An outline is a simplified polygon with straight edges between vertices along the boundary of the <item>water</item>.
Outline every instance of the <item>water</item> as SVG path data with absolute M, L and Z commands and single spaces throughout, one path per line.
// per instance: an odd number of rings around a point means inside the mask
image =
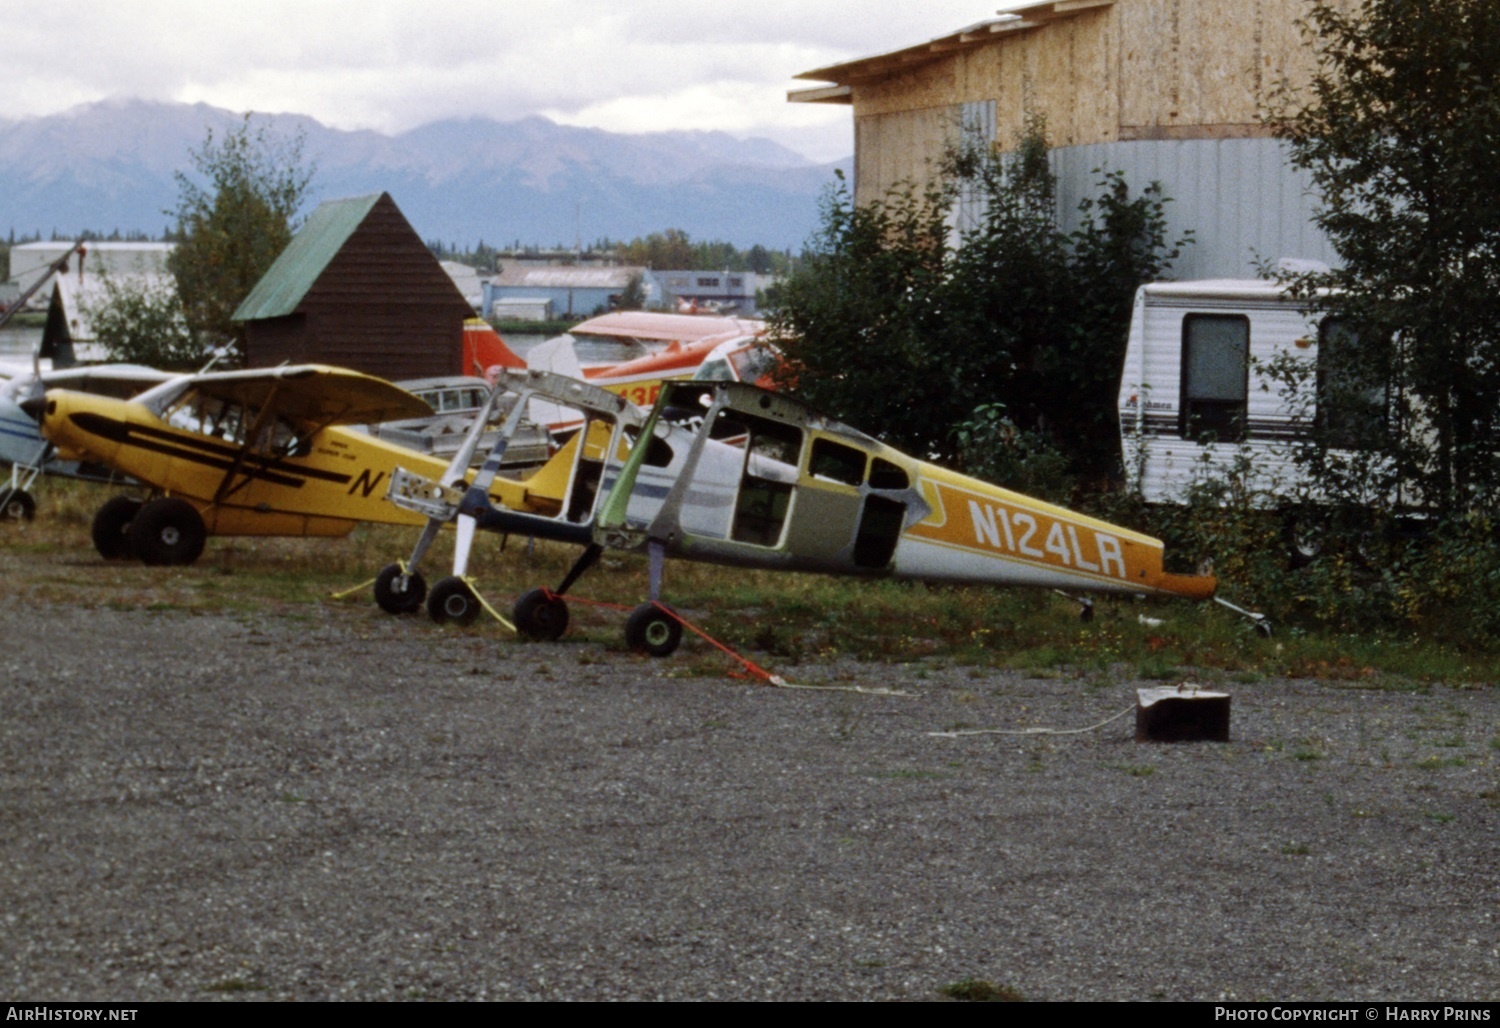
M 529 351 L 534 347 L 544 342 L 551 337 L 541 334 L 519 333 L 502 333 L 502 337 L 508 347 L 519 356 L 524 359 Z
M 41 341 L 43 329 L 10 325 L 0 329 L 0 366 L 5 369 L 0 378 L 13 373 L 20 369 L 29 368 L 34 354 Z
M 43 331 L 41 327 L 31 327 L 8 325 L 0 329 L 0 364 L 28 364 L 42 339 Z M 503 337 L 512 350 L 524 358 L 528 350 L 550 338 L 544 334 L 512 333 Z

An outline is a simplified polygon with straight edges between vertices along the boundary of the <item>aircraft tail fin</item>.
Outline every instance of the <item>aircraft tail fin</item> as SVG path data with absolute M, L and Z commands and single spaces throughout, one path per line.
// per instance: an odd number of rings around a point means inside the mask
M 464 326 L 464 353 L 462 374 L 483 377 L 493 367 L 524 368 L 527 364 L 504 341 L 497 331 L 481 318 L 467 319 Z

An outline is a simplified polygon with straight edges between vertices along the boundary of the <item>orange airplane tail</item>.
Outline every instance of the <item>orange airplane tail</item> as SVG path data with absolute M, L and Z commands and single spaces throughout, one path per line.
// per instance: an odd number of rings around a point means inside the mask
M 527 363 L 511 349 L 495 329 L 482 319 L 472 318 L 466 321 L 464 327 L 464 349 L 462 374 L 488 378 L 489 370 L 496 367 L 513 368 L 525 368 Z

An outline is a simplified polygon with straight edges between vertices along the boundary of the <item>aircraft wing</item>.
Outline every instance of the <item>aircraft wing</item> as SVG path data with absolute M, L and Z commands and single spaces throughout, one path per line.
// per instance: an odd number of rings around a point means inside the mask
M 322 365 L 295 365 L 274 368 L 205 373 L 194 377 L 191 385 L 204 396 L 257 409 L 272 401 L 276 414 L 292 421 L 323 425 L 366 424 L 433 416 L 431 405 L 385 380 L 354 371 Z
M 102 365 L 79 366 L 63 370 L 44 372 L 40 378 L 46 389 L 66 389 L 124 399 L 128 399 L 154 386 L 173 378 L 176 374 L 139 365 L 125 364 L 100 364 Z

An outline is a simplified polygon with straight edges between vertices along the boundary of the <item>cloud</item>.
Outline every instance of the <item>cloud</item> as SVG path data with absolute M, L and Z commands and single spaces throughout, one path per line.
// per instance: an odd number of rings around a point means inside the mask
M 696 127 L 777 138 L 827 160 L 848 153 L 849 110 L 841 107 L 789 105 L 785 97 L 796 73 L 949 33 L 993 14 L 995 6 L 963 0 L 869 3 L 761 0 L 753 5 L 656 0 L 624 5 L 615 0 L 538 0 L 475 4 L 446 0 L 366 0 L 357 6 L 316 0 L 264 0 L 236 5 L 183 0 L 76 0 L 71 4 L 29 5 L 0 38 L 0 87 L 10 116 L 53 113 L 79 103 L 118 95 L 206 103 L 235 109 L 306 113 L 335 127 L 401 131 L 437 119 L 480 115 L 508 119 L 539 113 L 568 124 L 634 132 Z

